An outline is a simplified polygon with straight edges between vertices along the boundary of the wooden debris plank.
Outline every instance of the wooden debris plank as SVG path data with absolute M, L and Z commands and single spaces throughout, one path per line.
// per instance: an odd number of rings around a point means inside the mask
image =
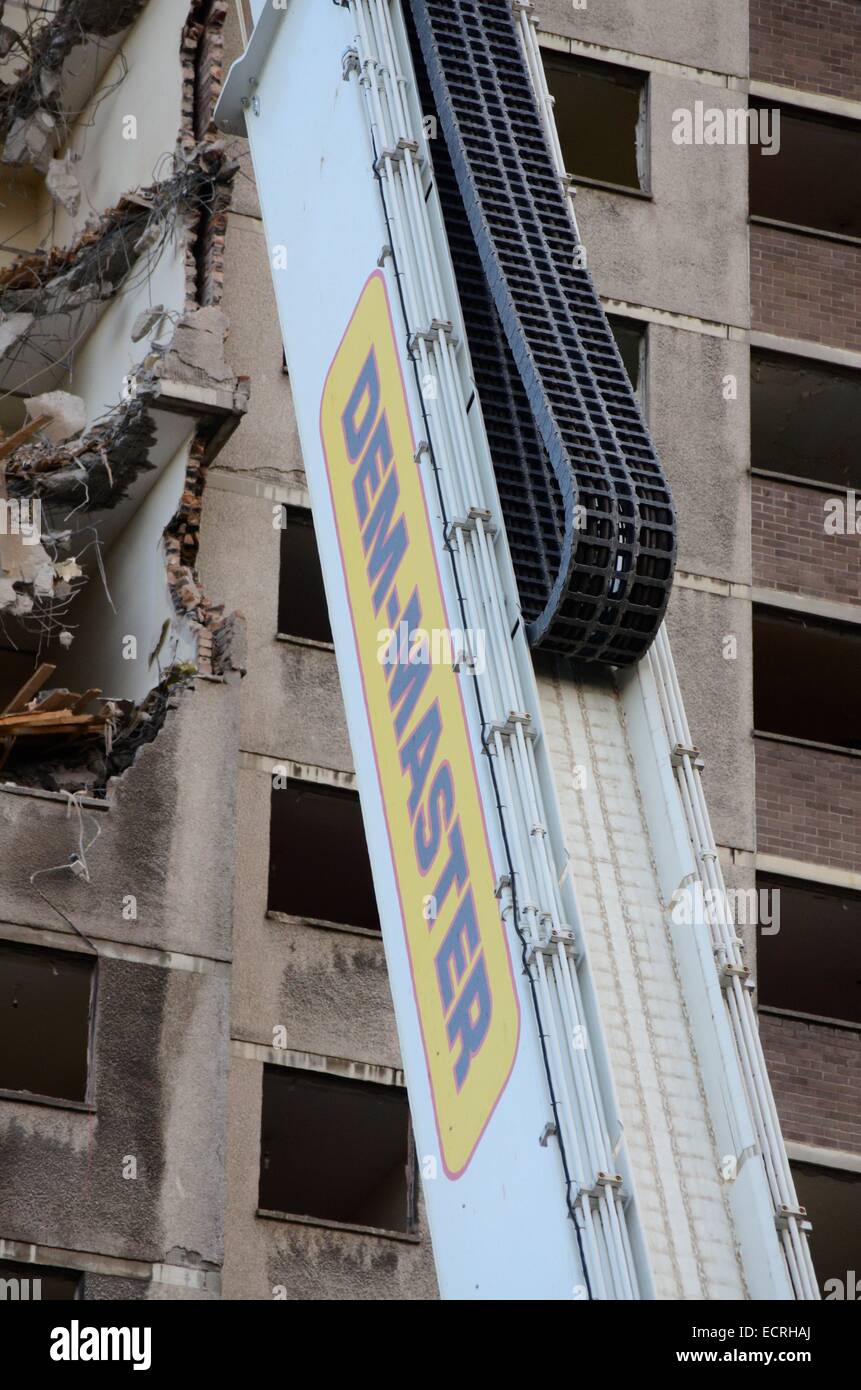
M 90 702 L 100 696 L 102 692 L 100 688 L 91 688 L 77 699 L 77 703 L 72 706 L 73 713 L 81 713 Z
M 101 715 L 84 713 L 75 714 L 69 709 L 57 709 L 49 711 L 36 710 L 32 711 L 26 710 L 0 716 L 0 733 L 11 725 L 29 726 L 37 729 L 46 724 L 53 724 L 64 723 L 79 725 L 91 722 L 105 722 Z
M 47 695 L 35 708 L 33 712 L 41 714 L 48 711 L 65 709 L 74 710 L 75 704 L 80 698 L 78 692 L 71 692 L 66 689 L 58 689 Z
M 58 710 L 46 711 L 25 709 L 0 716 L 0 730 L 11 723 L 25 723 L 37 726 L 46 722 L 62 722 L 73 717 L 70 710 Z
M 56 669 L 55 665 L 44 663 L 37 669 L 2 712 L 3 716 L 23 709 L 26 705 L 41 689 Z
M 0 443 L 0 461 L 6 458 L 17 448 L 28 440 L 44 425 L 51 419 L 50 415 L 42 415 L 30 421 L 13 434 Z
M 87 716 L 75 716 L 64 719 L 52 715 L 50 721 L 34 725 L 32 721 L 4 723 L 0 728 L 0 733 L 4 738 L 9 736 L 37 738 L 58 733 L 72 732 L 76 733 L 87 732 L 100 732 L 104 727 L 104 721 L 94 720 Z

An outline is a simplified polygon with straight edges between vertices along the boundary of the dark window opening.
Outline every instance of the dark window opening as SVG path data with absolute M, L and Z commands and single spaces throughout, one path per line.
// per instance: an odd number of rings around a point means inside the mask
M 5 943 L 0 943 L 0 1089 L 78 1102 L 87 1100 L 87 1087 L 91 997 L 95 968 L 90 958 Z
M 643 322 L 616 316 L 608 316 L 608 321 L 635 394 L 642 398 L 641 387 L 643 383 L 646 334 L 646 326 Z
M 77 1271 L 13 1261 L 0 1260 L 0 1301 L 66 1301 L 75 1299 L 81 1275 Z
M 769 918 L 776 903 L 780 914 L 757 935 L 757 980 L 761 1006 L 854 1023 L 861 1023 L 861 895 L 829 886 L 759 875 L 757 881 L 761 903 L 765 892 Z
M 776 353 L 754 351 L 751 355 L 751 467 L 846 488 L 861 487 L 858 442 L 861 437 L 861 372 L 827 365 L 814 360 Z
M 271 805 L 269 888 L 269 909 L 298 917 L 379 931 L 379 921 L 359 798 L 357 793 L 301 780 L 291 780 L 283 787 L 272 786 Z
M 644 74 L 624 68 L 555 54 L 545 53 L 544 64 L 548 85 L 555 102 L 555 117 L 566 170 L 575 177 L 637 190 L 645 188 L 643 171 L 644 116 L 646 81 Z
M 402 1088 L 275 1066 L 264 1066 L 259 1203 L 262 1210 L 410 1233 L 415 1227 L 414 1161 L 406 1093 Z
M 278 631 L 282 634 L 330 643 L 332 636 L 321 567 L 311 513 L 298 509 L 285 509 L 281 534 L 281 550 L 278 615 Z
M 795 614 L 786 615 L 772 609 L 754 608 L 753 620 L 754 686 L 754 719 L 756 731 L 855 749 L 861 748 L 861 629 L 848 624 L 828 623 Z
M 861 199 L 857 196 L 861 182 L 861 124 L 793 107 L 780 107 L 780 145 L 777 153 L 763 153 L 763 147 L 752 142 L 749 155 L 751 215 L 837 235 L 861 237 Z M 752 109 L 761 108 L 769 112 L 775 109 L 770 103 L 751 103 Z M 769 113 L 767 131 L 773 135 L 773 117 Z
M 838 1281 L 844 1300 L 856 1301 L 859 1297 L 856 1282 L 861 1276 L 861 1174 L 794 1161 L 791 1165 L 799 1201 L 806 1209 L 813 1228 L 810 1243 L 815 1272 L 824 1298 L 840 1298 L 840 1290 L 828 1281 Z

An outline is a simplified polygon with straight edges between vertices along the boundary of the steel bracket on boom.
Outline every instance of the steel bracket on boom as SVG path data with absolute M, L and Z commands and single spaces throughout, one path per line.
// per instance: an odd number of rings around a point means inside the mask
M 556 955 L 560 944 L 575 963 L 580 958 L 580 951 L 574 930 L 566 925 L 559 927 L 552 927 L 547 940 L 530 942 L 527 951 L 527 961 L 531 961 L 536 955 L 542 955 L 546 957 L 552 957 Z M 540 919 L 544 922 L 551 920 L 549 913 L 539 913 Z
M 538 736 L 532 725 L 531 715 L 520 712 L 510 712 L 506 720 L 500 720 L 492 721 L 489 725 L 489 731 L 493 734 L 497 733 L 506 738 L 513 738 L 516 734 L 516 729 L 518 725 L 522 726 L 525 738 L 534 739 Z
M 495 897 L 500 900 L 505 892 L 511 892 L 512 880 L 511 875 L 506 873 L 500 876 L 495 886 L 494 893 Z
M 796 1222 L 802 1231 L 809 1233 L 813 1228 L 808 1216 L 806 1208 L 802 1206 L 792 1207 L 781 1205 L 775 1214 L 775 1223 L 779 1231 L 788 1230 L 792 1221 Z
M 408 347 L 411 355 L 415 355 L 415 348 L 420 341 L 435 343 L 439 342 L 441 336 L 455 348 L 459 345 L 454 333 L 453 323 L 449 320 L 432 319 L 429 328 L 416 330 L 410 337 Z
M 374 170 L 377 174 L 381 173 L 386 161 L 398 162 L 405 159 L 408 154 L 414 157 L 417 163 L 421 162 L 419 158 L 419 146 L 417 140 L 400 137 L 395 146 L 384 149 L 380 154 L 374 164 Z
M 342 56 L 341 64 L 342 72 L 342 80 L 346 82 L 350 79 L 351 74 L 356 73 L 356 75 L 361 76 L 361 65 L 359 55 L 355 47 L 348 47 Z
M 456 533 L 460 531 L 466 533 L 475 530 L 478 521 L 482 521 L 484 532 L 493 538 L 497 533 L 498 529 L 492 520 L 492 514 L 489 509 L 471 506 L 468 510 L 466 518 L 456 518 L 450 522 L 446 534 L 446 540 L 450 542 L 455 539 Z
M 620 1198 L 624 1198 L 622 1175 L 616 1174 L 610 1175 L 600 1170 L 596 1176 L 594 1187 L 589 1188 L 582 1186 L 574 1202 L 574 1206 L 583 1205 L 588 1201 L 592 1205 L 597 1206 L 604 1198 L 608 1191 L 614 1191 L 618 1193 Z
M 728 989 L 734 980 L 738 980 L 745 986 L 750 978 L 750 969 L 743 965 L 725 964 L 720 967 L 719 973 L 720 983 L 724 989 Z
M 681 744 L 676 744 L 671 753 L 671 763 L 674 768 L 682 767 L 686 756 L 691 762 L 692 766 L 702 771 L 706 765 L 699 749 L 694 746 L 687 747 Z

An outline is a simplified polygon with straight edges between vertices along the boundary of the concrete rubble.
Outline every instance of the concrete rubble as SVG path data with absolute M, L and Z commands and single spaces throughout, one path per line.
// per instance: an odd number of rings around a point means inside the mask
M 210 128 L 201 140 L 186 117 L 176 144 L 170 176 L 124 194 L 114 206 L 91 216 L 69 244 L 23 253 L 0 271 L 0 388 L 16 389 L 13 371 L 25 376 L 28 350 L 34 361 L 56 352 L 61 381 L 68 341 L 161 255 L 178 234 L 186 243 L 187 291 L 185 305 L 155 304 L 139 311 L 129 334 L 130 342 L 147 344 L 120 400 L 109 413 L 88 424 L 86 401 L 68 391 L 54 388 L 25 400 L 26 423 L 0 445 L 0 504 L 21 516 L 37 506 L 41 525 L 37 536 L 12 526 L 0 531 L 0 624 L 10 620 L 55 654 L 41 664 L 41 688 L 24 689 L 0 714 L 0 778 L 53 791 L 81 790 L 103 796 L 108 780 L 130 766 L 140 745 L 155 737 L 169 710 L 199 671 L 228 675 L 244 671 L 244 619 L 208 602 L 195 572 L 202 497 L 210 446 L 247 401 L 247 385 L 238 380 L 224 358 L 228 319 L 215 302 L 199 303 L 194 247 L 203 237 L 219 239 L 236 167 Z M 126 505 L 136 479 L 160 466 L 158 401 L 166 390 L 173 405 L 195 421 L 195 400 L 206 402 L 197 422 L 180 503 L 163 536 L 165 579 L 177 619 L 194 637 L 198 661 L 159 665 L 159 682 L 137 705 L 95 690 L 79 692 L 47 686 L 49 677 L 75 639 L 74 614 L 66 615 L 83 585 L 104 579 L 100 534 L 102 519 Z M 8 39 L 19 51 L 16 80 L 0 87 L 0 163 L 38 169 L 53 200 L 74 218 L 83 199 L 82 179 L 74 156 L 57 157 L 77 113 L 64 107 L 64 86 L 77 48 L 96 49 L 136 20 L 147 0 L 63 0 L 55 14 L 34 20 L 24 35 Z M 186 41 L 199 41 L 194 9 Z M 60 529 L 73 513 L 76 531 Z M 0 54 L 7 41 L 0 25 Z
M 34 314 L 19 312 L 4 313 L 0 310 L 0 358 L 16 344 L 26 337 L 34 324 Z
M 237 167 L 227 159 L 222 142 L 205 142 L 177 158 L 177 171 L 167 180 L 124 196 L 115 207 L 90 221 L 71 246 L 24 254 L 0 272 L 0 382 L 3 376 L 3 356 L 12 351 L 19 352 L 42 322 L 114 297 L 146 257 L 154 257 L 173 233 L 176 222 L 191 219 L 218 196 L 225 197 Z
M 45 437 L 53 443 L 62 443 L 81 433 L 86 425 L 86 408 L 82 398 L 64 391 L 53 391 L 29 398 L 24 402 L 28 420 L 42 419 L 41 431 Z
M 41 688 L 56 668 L 46 663 L 35 672 L 36 690 L 28 683 L 0 714 L 0 779 L 53 792 L 68 792 L 103 797 L 110 779 L 121 775 L 134 761 L 140 748 L 155 739 L 170 708 L 174 707 L 183 690 L 190 688 L 195 670 L 180 665 L 168 669 L 144 701 L 137 705 L 127 700 L 103 697 L 101 690 L 92 689 L 81 694 L 64 689 Z
M 67 160 L 52 159 L 48 166 L 45 181 L 46 186 L 54 200 L 62 205 L 71 217 L 75 217 L 80 209 L 82 193 L 80 183 Z
M 0 161 L 9 165 L 30 166 L 45 174 L 49 171 L 55 151 L 62 142 L 77 112 L 65 109 L 63 87 L 67 73 L 73 71 L 76 51 L 111 38 L 126 29 L 141 13 L 148 0 L 64 0 L 56 12 L 45 19 L 40 15 L 31 16 L 29 26 L 22 35 L 4 25 L 0 27 L 0 58 L 17 51 L 20 64 L 17 79 L 0 89 L 0 137 L 3 141 Z

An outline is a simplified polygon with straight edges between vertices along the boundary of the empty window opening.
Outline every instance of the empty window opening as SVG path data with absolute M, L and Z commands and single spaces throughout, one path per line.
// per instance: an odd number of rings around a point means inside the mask
M 756 884 L 769 907 L 768 916 L 774 918 L 757 936 L 757 981 L 761 1006 L 853 1023 L 861 1023 L 861 895 L 829 886 L 759 875 Z M 770 911 L 776 903 L 778 916 Z
M 548 85 L 555 102 L 555 116 L 566 170 L 577 179 L 631 189 L 644 189 L 646 185 L 644 164 L 646 78 L 644 74 L 629 69 L 545 52 L 544 64 Z
M 857 197 L 861 182 L 861 123 L 785 106 L 780 108 L 780 140 L 778 153 L 763 154 L 760 145 L 750 143 L 750 216 L 847 237 L 861 238 L 861 200 Z M 775 108 L 769 103 L 750 103 L 770 111 Z M 768 131 L 772 130 L 773 117 L 769 117 Z
M 813 1226 L 810 1242 L 815 1272 L 824 1298 L 856 1301 L 861 1295 L 855 1282 L 861 1278 L 861 1174 L 838 1169 L 796 1162 L 791 1165 L 799 1201 L 806 1209 Z
M 846 488 L 861 487 L 858 442 L 861 437 L 861 373 L 801 357 L 755 350 L 751 355 L 751 459 L 753 468 Z
M 754 719 L 756 731 L 855 749 L 861 748 L 861 724 L 858 714 L 861 703 L 861 628 L 846 624 L 828 623 L 795 614 L 787 615 L 768 608 L 754 608 L 753 625 L 754 679 Z
M 262 1210 L 403 1232 L 415 1229 L 414 1164 L 406 1093 L 402 1088 L 275 1066 L 264 1066 L 259 1203 Z
M 332 636 L 320 562 L 311 513 L 301 509 L 286 508 L 282 520 L 278 620 L 279 633 L 321 642 L 332 643 Z
M 75 1299 L 81 1276 L 77 1271 L 13 1261 L 0 1260 L 0 1301 L 66 1301 Z
M 285 787 L 273 787 L 271 795 L 269 909 L 298 917 L 379 931 L 379 921 L 359 799 L 355 792 L 301 780 L 290 780 Z
M 608 316 L 608 321 L 633 389 L 642 403 L 644 394 L 645 374 L 646 325 L 642 321 L 616 316 Z
M 94 966 L 91 958 L 5 943 L 0 943 L 0 1090 L 81 1102 L 87 1099 L 88 1058 Z

